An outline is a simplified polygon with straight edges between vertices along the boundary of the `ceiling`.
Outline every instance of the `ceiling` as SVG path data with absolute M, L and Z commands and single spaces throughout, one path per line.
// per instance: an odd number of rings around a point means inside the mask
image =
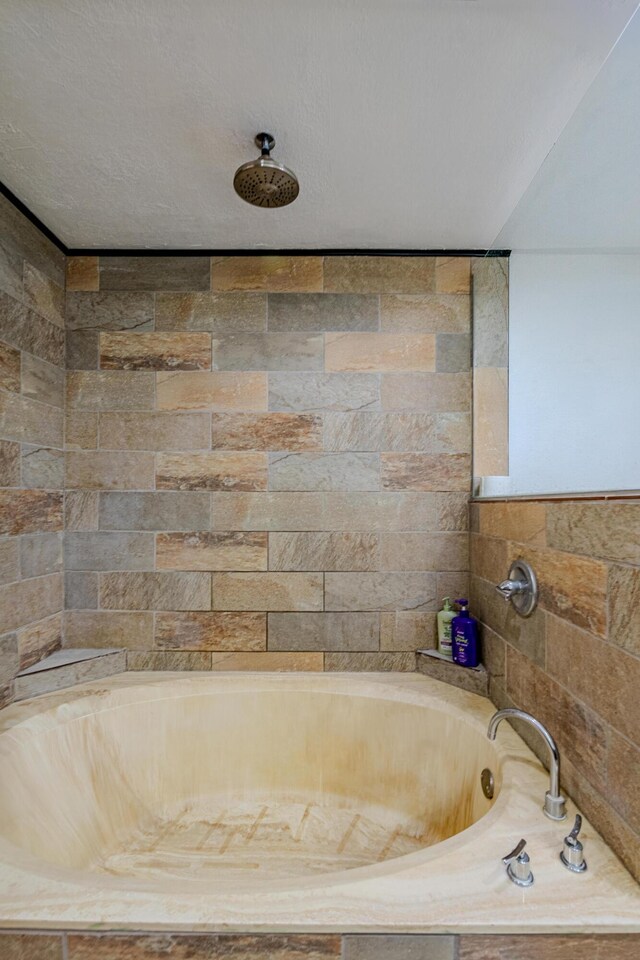
M 214 0 L 0 0 L 0 178 L 67 246 L 106 248 L 486 248 L 492 244 L 589 87 L 637 5 L 635 0 Z M 279 211 L 248 206 L 232 192 L 234 168 L 257 154 L 252 137 L 264 128 L 276 135 L 275 157 L 294 169 L 301 181 L 300 199 Z
M 640 12 L 635 15 L 496 240 L 496 246 L 517 250 L 556 251 L 640 252 Z

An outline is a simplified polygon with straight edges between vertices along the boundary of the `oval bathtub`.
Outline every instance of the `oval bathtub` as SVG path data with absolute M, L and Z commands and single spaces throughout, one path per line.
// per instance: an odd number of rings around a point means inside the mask
M 495 744 L 487 740 L 486 727 L 493 708 L 488 701 L 416 674 L 128 674 L 16 704 L 0 713 L 0 927 L 290 931 L 500 931 L 523 925 L 523 902 L 529 929 L 541 932 L 576 929 L 640 929 L 639 889 L 586 822 L 582 832 L 589 844 L 589 871 L 575 882 L 558 862 L 563 827 L 546 820 L 540 811 L 548 776 L 515 732 L 503 724 Z M 532 850 L 537 883 L 524 893 L 508 882 L 500 859 L 524 834 Z M 484 797 L 479 777 L 484 766 L 493 771 L 497 788 L 493 800 Z
M 372 695 L 366 684 L 355 680 L 347 688 L 321 683 L 299 687 L 290 676 L 271 684 L 247 684 L 242 677 L 156 681 L 151 691 L 143 685 L 82 700 L 72 718 L 52 710 L 45 728 L 43 713 L 38 734 L 13 743 L 1 754 L 5 788 L 0 788 L 0 834 L 34 857 L 64 868 L 128 879 L 165 881 L 173 888 L 177 880 L 214 884 L 268 884 L 377 864 L 432 846 L 466 830 L 491 808 L 479 785 L 483 766 L 497 770 L 496 746 L 463 717 L 446 712 L 436 704 L 419 704 Z

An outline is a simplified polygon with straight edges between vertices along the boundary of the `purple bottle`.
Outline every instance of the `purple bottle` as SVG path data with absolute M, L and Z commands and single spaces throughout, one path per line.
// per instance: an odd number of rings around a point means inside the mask
M 460 613 L 451 621 L 451 628 L 453 660 L 460 665 L 471 668 L 479 666 L 479 658 L 478 625 L 475 618 L 471 617 L 468 611 L 468 599 L 460 599 L 456 601 L 460 608 Z

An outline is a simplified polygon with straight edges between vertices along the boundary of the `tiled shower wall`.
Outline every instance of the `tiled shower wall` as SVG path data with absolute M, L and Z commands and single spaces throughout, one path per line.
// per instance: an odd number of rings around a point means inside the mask
M 435 614 L 442 595 L 459 596 L 468 586 L 467 505 L 470 487 L 470 262 L 468 258 L 380 257 L 71 257 L 67 270 L 66 573 L 65 645 L 127 647 L 130 669 L 415 669 L 415 648 L 433 642 Z
M 640 880 L 640 500 L 600 499 L 481 502 L 472 504 L 472 601 L 483 624 L 483 644 L 492 698 L 498 706 L 513 705 L 530 712 L 547 725 L 558 742 L 563 760 L 562 786 L 589 817 L 636 878 Z M 540 605 L 530 619 L 518 618 L 494 591 L 494 584 L 505 578 L 511 561 L 518 557 L 530 561 L 539 579 Z M 517 724 L 520 733 L 538 753 L 542 742 Z
M 12 700 L 12 684 L 16 673 L 61 645 L 63 595 L 62 572 L 63 487 L 64 318 L 64 255 L 6 200 L 0 196 L 0 632 L 0 706 Z

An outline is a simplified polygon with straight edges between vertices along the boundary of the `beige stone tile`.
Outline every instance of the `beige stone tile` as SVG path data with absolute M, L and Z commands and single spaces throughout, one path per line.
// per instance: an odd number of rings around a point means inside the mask
M 456 938 L 452 936 L 430 935 L 347 935 L 343 942 L 343 960 L 456 960 L 455 948 Z
M 233 490 L 246 491 L 267 490 L 267 454 L 248 452 L 215 451 L 208 453 L 186 454 L 159 454 L 157 458 L 156 471 L 156 485 L 158 490 Z
M 403 412 L 383 413 L 375 411 L 359 411 L 355 412 L 329 412 L 324 415 L 324 435 L 325 449 L 331 451 L 419 451 L 425 453 L 452 453 L 471 452 L 471 429 L 470 418 L 467 413 L 444 413 L 434 414 L 419 412 Z
M 522 654 L 507 646 L 507 694 L 518 707 L 536 716 L 550 731 L 557 741 L 561 754 L 571 762 L 578 764 L 583 775 L 601 792 L 605 791 L 606 771 L 607 735 L 605 725 L 601 718 Z M 545 749 L 538 737 L 532 738 L 530 730 L 523 730 L 524 725 L 515 722 L 516 731 L 537 751 Z
M 282 413 L 231 413 L 227 414 L 212 414 L 212 445 L 213 449 L 283 451 L 298 452 L 305 451 L 321 451 L 323 447 L 323 420 L 321 416 L 312 414 Z
M 156 538 L 156 569 L 219 571 L 259 571 L 267 569 L 267 534 L 260 532 L 229 532 L 221 533 L 195 532 L 158 534 Z
M 566 551 L 626 563 L 640 565 L 640 501 L 605 502 L 601 501 L 565 501 L 547 504 L 547 536 L 549 546 Z
M 440 531 L 456 532 L 467 531 L 469 527 L 469 508 L 468 495 L 465 491 L 434 494 L 436 514 L 436 529 Z
M 0 490 L 0 535 L 12 535 L 31 533 L 55 532 L 63 530 L 63 496 L 61 492 L 48 492 L 41 490 Z
M 17 631 L 18 652 L 20 660 L 20 670 L 24 670 L 60 648 L 62 643 L 62 614 L 61 612 L 23 628 Z
M 64 646 L 71 648 L 103 648 L 148 649 L 153 646 L 153 612 L 128 612 L 93 610 L 67 610 L 65 614 L 65 627 Z
M 68 407 L 85 411 L 134 410 L 152 410 L 155 402 L 155 378 L 153 372 L 116 371 L 68 371 L 66 382 L 66 401 Z
M 61 409 L 40 403 L 32 399 L 7 392 L 0 392 L 0 433 L 4 439 L 56 448 L 61 448 L 63 440 L 63 414 Z
M 96 332 L 100 330 L 134 330 L 139 332 L 153 330 L 154 320 L 154 297 L 153 293 L 136 292 L 102 291 L 100 292 L 68 292 L 66 300 L 66 320 L 68 333 L 73 331 Z
M 0 540 L 0 584 L 8 583 L 20 579 L 20 540 L 16 537 L 12 537 Z
M 102 369 L 147 370 L 211 370 L 211 335 L 207 333 L 177 333 L 101 332 L 100 337 L 100 365 Z
M 300 373 L 290 372 L 284 373 L 270 372 L 269 377 L 269 409 L 276 411 L 288 411 L 296 413 L 307 411 L 342 410 L 354 410 L 363 408 L 378 409 L 380 404 L 380 378 L 378 374 L 370 373 Z
M 21 391 L 23 396 L 53 406 L 60 407 L 64 406 L 64 390 L 65 374 L 63 369 L 28 354 L 23 354 L 21 366 Z
M 379 544 L 380 538 L 378 534 L 350 532 L 274 532 L 269 534 L 269 566 L 270 570 L 309 571 L 317 570 L 348 571 L 374 571 L 379 569 Z
M 65 572 L 65 609 L 97 609 L 99 592 L 99 577 L 97 573 L 72 571 L 74 572 Z
M 640 569 L 635 567 L 614 566 L 609 568 L 608 591 L 608 638 L 610 642 L 630 653 L 640 656 Z
M 98 414 L 85 411 L 69 410 L 65 413 L 65 450 L 96 450 L 98 443 Z
M 473 311 L 474 333 L 474 366 L 479 367 L 508 367 L 508 258 L 485 257 L 475 259 L 473 265 Z
M 209 671 L 211 667 L 211 653 L 200 651 L 196 652 L 172 651 L 148 651 L 132 650 L 127 653 L 127 670 L 132 671 Z M 106 954 L 111 959 L 112 954 Z M 124 954 L 128 958 L 131 954 Z
M 436 289 L 439 293 L 454 294 L 464 294 L 469 295 L 471 290 L 471 258 L 465 257 L 437 257 L 436 262 Z
M 0 932 L 0 956 L 5 960 L 63 960 L 63 939 L 62 934 L 56 933 L 46 934 L 12 933 Z
M 209 289 L 209 258 L 194 254 L 189 256 L 172 256 L 168 255 L 148 256 L 101 256 L 99 265 L 100 271 L 100 288 L 106 290 L 161 290 L 194 291 Z
M 14 691 L 13 686 L 14 679 L 19 671 L 19 658 L 17 641 L 17 637 L 15 633 L 11 633 L 0 637 L 0 702 L 5 705 L 12 700 Z
M 437 529 L 436 500 L 432 493 L 343 493 L 339 492 L 327 493 L 318 492 L 304 493 L 237 493 L 230 491 L 212 494 L 212 529 L 220 530 L 335 531 L 433 530 Z
M 215 291 L 243 291 L 298 292 L 320 292 L 323 288 L 323 262 L 321 257 L 313 256 L 266 256 L 244 257 L 214 257 L 211 261 L 211 289 Z
M 268 613 L 268 645 L 270 651 L 377 651 L 379 647 L 380 626 L 378 613 L 338 613 L 317 612 L 313 613 Z
M 22 485 L 28 488 L 59 491 L 64 485 L 64 452 L 60 449 L 52 449 L 45 446 L 23 444 L 22 449 L 21 465 Z
M 178 531 L 208 530 L 210 525 L 210 495 L 205 492 L 162 492 L 143 493 L 101 493 L 100 498 L 99 520 L 100 530 L 129 530 Z
M 67 370 L 97 370 L 99 363 L 99 334 L 97 330 L 90 329 L 76 331 L 67 329 L 65 349 L 65 366 Z
M 74 291 L 99 291 L 99 258 L 96 256 L 78 256 L 76 257 L 68 257 L 66 261 L 66 288 L 67 292 Z
M 380 570 L 397 571 L 409 570 L 416 571 L 454 571 L 467 570 L 469 562 L 469 538 L 467 533 L 449 532 L 436 533 L 414 532 L 409 531 L 401 533 L 384 533 L 380 539 Z
M 349 293 L 393 293 L 416 294 L 435 292 L 435 257 L 368 256 L 329 256 L 324 259 L 324 290 L 328 292 Z
M 157 408 L 161 410 L 207 410 L 217 412 L 263 411 L 267 409 L 267 374 L 262 372 L 232 371 L 194 372 L 181 371 L 173 373 L 167 372 L 157 374 Z
M 413 572 L 393 573 L 334 573 L 330 572 L 325 574 L 325 609 L 332 611 L 391 611 L 409 609 L 436 610 L 436 577 L 434 573 Z
M 294 611 L 307 611 L 322 610 L 323 600 L 323 573 L 216 573 L 212 575 L 213 597 L 212 609 L 217 610 Z
M 62 571 L 63 566 L 62 549 L 62 533 L 44 533 L 40 532 L 33 535 L 20 537 L 21 573 L 23 579 L 41 576 Z
M 436 612 L 393 611 L 380 613 L 380 650 L 385 651 L 415 651 L 420 648 L 433 648 L 437 645 Z
M 612 647 L 604 641 L 556 617 L 548 617 L 547 630 L 547 671 L 554 679 L 628 738 L 640 746 L 640 699 L 637 694 L 640 687 L 640 659 Z
M 327 333 L 325 337 L 325 367 L 327 371 L 435 371 L 435 336 L 430 334 L 354 333 Z
M 5 343 L 0 342 L 0 387 L 11 392 L 19 393 L 21 388 L 21 352 Z
M 100 414 L 100 445 L 102 449 L 159 451 L 176 450 L 210 450 L 210 416 L 204 413 L 160 412 L 122 412 Z
M 306 652 L 213 653 L 211 670 L 227 671 L 310 672 L 319 672 L 323 670 L 324 664 L 324 654 L 320 652 Z M 270 956 L 278 956 L 277 953 Z
M 321 334 L 293 333 L 270 333 L 220 336 L 213 340 L 213 365 L 215 369 L 223 370 L 254 371 L 317 371 L 323 369 L 323 338 Z
M 521 935 L 487 936 L 476 936 L 468 935 L 460 938 L 459 953 L 459 960 L 636 960 L 640 946 L 640 938 L 636 935 L 607 935 L 599 934 L 591 936 L 569 935 L 538 935 L 525 934 Z
M 99 493 L 82 490 L 67 490 L 64 495 L 65 523 L 65 529 L 69 531 L 74 530 L 98 530 L 98 517 Z
M 471 344 L 470 337 L 466 334 L 457 334 L 441 333 L 436 336 L 436 365 L 435 369 L 439 372 L 447 372 L 452 373 L 469 371 L 471 364 Z
M 32 264 L 24 260 L 23 290 L 24 300 L 33 311 L 44 317 L 61 328 L 65 326 L 65 295 L 64 288 L 51 279 L 39 270 Z
M 381 458 L 381 480 L 383 488 L 387 490 L 461 491 L 470 489 L 470 456 L 466 454 L 426 454 L 410 453 L 406 454 L 392 453 L 382 453 Z
M 327 652 L 324 656 L 324 671 L 351 672 L 376 672 L 380 671 L 401 672 L 414 672 L 416 664 L 415 653 L 411 652 L 387 651 L 383 652 Z
M 19 443 L 0 440 L 0 486 L 18 486 L 20 483 L 21 453 L 21 447 Z
M 265 651 L 266 645 L 267 613 L 192 612 L 186 613 L 161 612 L 156 614 L 155 631 L 155 646 L 161 649 L 198 650 L 223 652 L 252 651 Z
M 57 366 L 62 366 L 64 362 L 65 332 L 62 328 L 39 315 L 25 305 L 0 292 L 0 340 L 19 350 L 29 353 Z
M 437 294 L 409 295 L 381 296 L 380 307 L 381 330 L 389 333 L 432 334 L 445 332 L 456 333 L 468 333 L 470 329 L 471 311 L 469 296 L 456 296 Z
M 383 373 L 381 377 L 381 389 L 382 409 L 387 410 L 417 410 L 424 413 L 434 413 L 471 412 L 471 377 L 469 373 L 448 373 L 428 372 L 426 373 Z
M 637 746 L 640 736 L 636 737 L 636 744 L 631 743 L 615 731 L 611 731 L 607 764 L 607 771 L 608 795 L 613 805 L 633 830 L 640 835 L 640 792 L 638 788 L 637 772 L 640 771 L 640 748 Z
M 134 490 L 153 489 L 155 481 L 154 458 L 153 453 L 139 453 L 112 451 L 69 451 L 65 458 L 65 484 L 69 488 L 116 490 Z
M 508 413 L 508 372 L 507 368 L 478 367 L 474 369 L 473 381 L 474 403 L 474 476 L 507 476 L 509 472 L 508 449 Z
M 483 536 L 479 534 L 471 534 L 470 541 L 470 569 L 473 574 L 495 584 L 499 583 L 507 577 L 509 566 L 507 559 L 508 545 L 506 541 Z
M 269 489 L 275 491 L 377 491 L 380 486 L 380 465 L 378 455 L 373 453 L 348 453 L 269 453 Z
M 120 570 L 151 570 L 154 565 L 154 537 L 153 533 L 131 532 L 75 532 L 67 531 L 65 538 L 65 570 L 115 571 Z
M 210 589 L 210 574 L 201 572 L 129 572 L 125 573 L 101 573 L 100 584 L 100 606 L 105 609 L 140 610 L 211 610 Z
M 379 323 L 379 304 L 377 295 L 311 294 L 269 294 L 268 321 L 269 331 L 319 331 L 377 330 Z
M 607 602 L 607 566 L 600 562 L 549 549 L 529 546 L 524 549 L 519 544 L 509 544 L 508 562 L 520 558 L 528 560 L 536 572 L 540 594 L 540 607 L 601 636 L 606 636 Z
M 50 616 L 60 611 L 63 606 L 63 582 L 61 574 L 58 573 L 23 581 L 0 587 L 0 621 L 5 632 L 12 631 Z
M 199 331 L 217 334 L 232 333 L 258 333 L 266 330 L 267 298 L 264 293 L 231 293 L 197 292 L 195 293 L 157 293 L 155 300 L 155 330 L 160 331 Z
M 546 543 L 546 512 L 549 505 L 541 501 L 508 501 L 506 502 L 486 502 L 476 504 L 479 517 L 479 532 L 485 535 L 543 547 Z

